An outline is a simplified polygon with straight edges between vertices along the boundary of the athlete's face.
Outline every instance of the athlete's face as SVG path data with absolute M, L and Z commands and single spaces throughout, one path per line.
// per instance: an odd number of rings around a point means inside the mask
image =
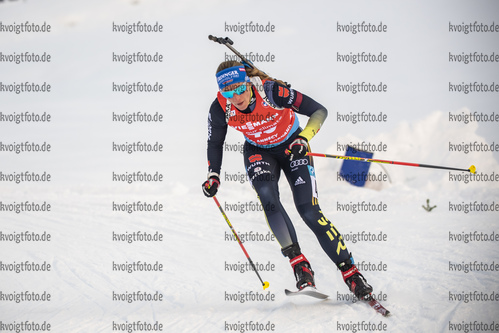
M 223 90 L 228 91 L 233 90 L 237 88 L 242 85 L 246 84 L 246 89 L 243 93 L 239 95 L 236 93 L 234 93 L 233 97 L 228 100 L 239 110 L 245 110 L 249 105 L 251 98 L 251 84 L 249 83 L 238 83 L 227 87 Z

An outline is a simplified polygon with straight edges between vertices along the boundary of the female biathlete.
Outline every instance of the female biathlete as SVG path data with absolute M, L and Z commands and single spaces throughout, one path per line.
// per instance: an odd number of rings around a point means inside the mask
M 216 72 L 219 91 L 209 110 L 207 152 L 209 169 L 207 179 L 202 185 L 203 192 L 208 197 L 214 196 L 220 186 L 220 176 L 223 148 L 228 126 L 232 127 L 243 133 L 245 140 L 243 152 L 245 167 L 251 184 L 256 191 L 265 213 L 268 224 L 280 245 L 282 254 L 288 257 L 296 278 L 298 289 L 315 288 L 314 273 L 309 262 L 301 252 L 294 227 L 288 215 L 280 202 L 278 184 L 281 170 L 283 171 L 291 188 L 296 208 L 304 221 L 315 234 L 322 248 L 341 271 L 345 282 L 349 288 L 358 298 L 362 298 L 372 292 L 372 288 L 356 267 L 338 230 L 322 213 L 319 205 L 312 157 L 305 155 L 309 149 L 308 143 L 319 130 L 328 114 L 326 108 L 309 97 L 269 77 L 265 73 L 235 61 L 227 61 L 220 64 Z M 306 115 L 309 119 L 304 129 L 300 128 L 296 113 Z

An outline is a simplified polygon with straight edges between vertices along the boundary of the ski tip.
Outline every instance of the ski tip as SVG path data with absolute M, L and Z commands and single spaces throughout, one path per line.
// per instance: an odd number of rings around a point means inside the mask
M 263 288 L 264 290 L 269 287 L 269 282 L 265 281 L 263 284 Z
M 391 317 L 391 312 L 388 310 L 384 309 L 384 311 L 376 311 L 378 312 L 384 317 Z
M 472 166 L 468 169 L 469 171 L 470 172 L 474 174 L 476 173 L 476 167 L 474 165 L 470 165 Z

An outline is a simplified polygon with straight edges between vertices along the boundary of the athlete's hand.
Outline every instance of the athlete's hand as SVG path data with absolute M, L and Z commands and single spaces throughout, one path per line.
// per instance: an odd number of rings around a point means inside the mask
M 218 174 L 214 173 L 210 173 L 209 175 L 208 173 L 208 178 L 202 185 L 202 189 L 205 196 L 209 197 L 213 197 L 217 192 L 220 185 L 220 179 Z
M 289 159 L 290 161 L 298 159 L 305 157 L 307 152 L 308 152 L 308 142 L 305 138 L 298 136 L 288 147 L 287 151 L 286 149 L 286 154 L 289 155 Z

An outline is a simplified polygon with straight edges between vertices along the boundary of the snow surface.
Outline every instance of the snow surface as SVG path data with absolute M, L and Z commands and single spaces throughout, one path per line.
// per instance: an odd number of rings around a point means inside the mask
M 49 172 L 54 176 L 50 183 L 1 183 L 0 202 L 46 201 L 52 204 L 52 211 L 27 213 L 0 212 L 0 232 L 7 234 L 27 231 L 51 233 L 52 241 L 44 243 L 0 241 L 0 262 L 7 263 L 30 261 L 51 263 L 52 271 L 43 273 L 0 271 L 0 292 L 7 294 L 26 291 L 51 293 L 51 302 L 13 302 L 0 299 L 0 325 L 28 321 L 52 324 L 51 332 L 113 332 L 113 323 L 160 322 L 165 332 L 223 332 L 243 323 L 272 324 L 275 332 L 365 332 L 364 325 L 386 325 L 386 332 L 448 332 L 451 324 L 499 323 L 499 301 L 450 301 L 450 293 L 499 293 L 499 271 L 450 271 L 450 265 L 476 262 L 499 264 L 498 242 L 449 241 L 449 233 L 498 233 L 499 212 L 451 212 L 449 205 L 476 202 L 499 204 L 499 182 L 451 181 L 449 171 L 390 165 L 383 166 L 392 182 L 381 191 L 354 187 L 336 179 L 342 161 L 317 157 L 315 161 L 321 208 L 345 237 L 362 231 L 387 235 L 387 242 L 346 242 L 358 263 L 386 264 L 387 271 L 363 271 L 376 292 L 388 297 L 383 303 L 394 315 L 385 319 L 368 307 L 342 298 L 348 291 L 341 277 L 294 209 L 286 183 L 281 183 L 281 198 L 296 226 L 303 252 L 312 263 L 319 289 L 331 296 L 329 300 L 285 297 L 283 290 L 294 286 L 293 274 L 276 241 L 244 242 L 253 262 L 275 265 L 273 271 L 261 270 L 259 275 L 271 285 L 264 291 L 255 273 L 228 271 L 227 266 L 247 263 L 236 241 L 225 241 L 230 231 L 213 200 L 204 197 L 199 187 L 206 175 L 206 113 L 215 93 L 214 70 L 226 50 L 205 38 L 209 34 L 231 37 L 240 50 L 274 53 L 278 61 L 260 65 L 325 104 L 331 115 L 311 145 L 316 152 L 339 153 L 336 142 L 384 142 L 390 149 L 375 154 L 374 158 L 464 168 L 474 164 L 483 174 L 499 173 L 496 152 L 449 152 L 449 142 L 499 143 L 497 124 L 448 122 L 448 114 L 477 111 L 486 113 L 497 112 L 498 94 L 453 95 L 446 91 L 448 81 L 497 80 L 498 64 L 453 65 L 446 62 L 448 51 L 497 51 L 497 35 L 449 35 L 448 22 L 499 22 L 497 2 L 484 1 L 479 9 L 465 1 L 409 1 L 404 5 L 394 1 L 344 3 L 337 1 L 282 2 L 244 1 L 38 1 L 0 2 L 0 22 L 45 21 L 53 23 L 54 31 L 49 36 L 28 34 L 2 36 L 0 52 L 46 51 L 54 55 L 52 64 L 0 64 L 1 82 L 46 81 L 54 85 L 51 96 L 2 94 L 0 112 L 49 111 L 53 117 L 51 124 L 0 124 L 0 142 L 47 141 L 54 145 L 50 155 L 0 153 L 0 171 L 7 173 L 24 171 Z M 387 81 L 393 89 L 383 97 L 341 95 L 328 82 Z M 161 81 L 169 88 L 164 95 L 126 96 L 111 93 L 111 81 Z M 225 211 L 237 232 L 269 234 L 264 217 L 260 211 Z M 345 65 L 335 62 L 336 51 L 386 51 L 390 60 L 386 66 Z M 224 181 L 217 196 L 223 207 L 258 200 L 248 183 Z M 364 21 L 388 23 L 389 34 L 381 36 L 335 34 L 336 22 Z M 111 33 L 111 22 L 163 22 L 166 32 L 162 35 L 124 35 Z M 111 142 L 136 141 L 164 142 L 166 153 L 156 155 L 111 153 Z M 112 64 L 111 53 L 138 50 L 164 53 L 165 64 Z M 135 112 L 139 110 L 163 113 L 168 120 L 162 123 L 125 125 L 111 122 L 111 112 Z M 390 121 L 385 124 L 350 124 L 336 122 L 336 112 L 364 111 L 388 113 Z M 113 183 L 111 172 L 139 171 L 164 173 L 163 183 Z M 163 203 L 163 212 L 130 214 L 111 211 L 112 202 L 140 201 Z M 276 24 L 275 34 L 237 34 L 224 32 L 224 23 L 251 22 Z M 112 264 L 138 261 L 164 264 L 163 272 L 113 272 Z M 135 291 L 163 294 L 162 302 L 114 302 L 111 294 Z M 163 242 L 115 242 L 112 234 L 138 231 L 163 234 Z M 339 210 L 337 205 L 362 202 L 386 203 L 387 212 L 353 212 Z M 223 172 L 243 173 L 242 155 L 237 152 L 225 152 Z M 257 293 L 273 296 L 273 301 L 241 302 L 227 300 L 227 295 Z M 241 135 L 231 130 L 226 141 L 232 144 L 242 143 Z M 436 208 L 429 213 L 422 208 L 428 198 Z M 382 166 L 372 163 L 370 172 L 379 173 Z M 466 331 L 463 325 L 453 331 Z

